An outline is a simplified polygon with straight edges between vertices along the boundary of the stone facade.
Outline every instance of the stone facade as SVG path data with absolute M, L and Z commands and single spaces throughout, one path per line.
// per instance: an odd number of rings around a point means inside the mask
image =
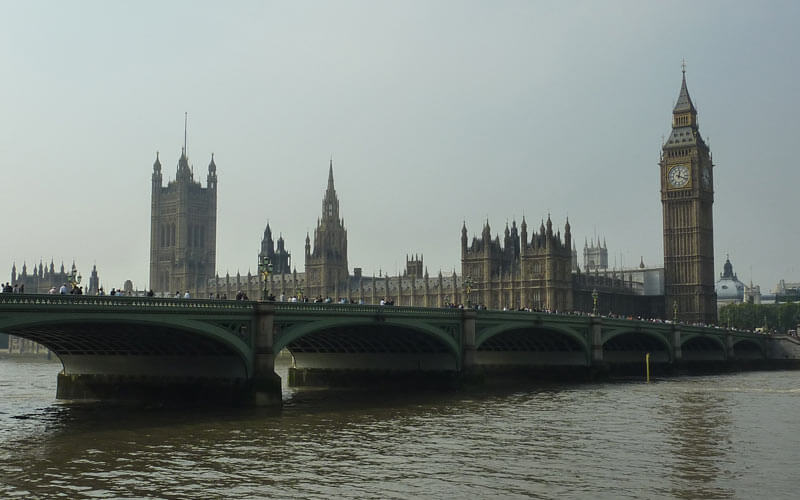
M 605 240 L 603 238 L 602 246 L 598 237 L 596 246 L 593 238 L 590 243 L 586 240 L 583 251 L 584 259 L 584 271 L 589 272 L 598 271 L 603 271 L 608 269 L 608 252 Z
M 322 202 L 322 215 L 314 232 L 313 251 L 310 235 L 306 237 L 305 272 L 290 271 L 290 260 L 279 239 L 278 250 L 273 250 L 272 232 L 268 224 L 265 231 L 259 256 L 269 255 L 273 264 L 273 272 L 265 280 L 258 274 L 216 276 L 208 281 L 207 292 L 216 297 L 232 299 L 241 291 L 251 299 L 259 299 L 265 290 L 279 300 L 328 298 L 333 302 L 343 301 L 376 304 L 386 300 L 398 305 L 432 307 L 443 307 L 449 304 L 480 305 L 495 309 L 525 307 L 563 311 L 591 310 L 590 292 L 596 287 L 600 287 L 603 305 L 618 313 L 648 315 L 653 310 L 652 299 L 642 299 L 640 285 L 605 271 L 604 275 L 573 273 L 576 255 L 568 220 L 565 225 L 563 239 L 559 230 L 554 233 L 550 217 L 541 223 L 539 230 L 528 236 L 526 221 L 506 227 L 503 242 L 496 235 L 493 239 L 488 223 L 484 226 L 482 235 L 468 244 L 466 225 L 462 226 L 462 253 L 461 274 L 455 272 L 430 277 L 421 255 L 406 256 L 406 268 L 399 276 L 363 276 L 360 267 L 349 274 L 347 264 L 347 235 L 343 220 L 340 216 L 331 163 L 329 167 L 328 185 Z M 573 297 L 579 297 L 581 301 L 576 304 Z
M 573 310 L 572 285 L 572 245 L 569 221 L 566 222 L 563 242 L 560 233 L 554 234 L 549 215 L 546 222 L 542 222 L 539 231 L 528 238 L 526 221 L 524 217 L 518 232 L 515 220 L 510 228 L 506 225 L 503 244 L 498 236 L 492 237 L 488 220 L 484 225 L 480 239 L 475 236 L 469 246 L 466 225 L 462 226 L 461 245 L 462 275 L 470 287 L 468 301 L 479 303 L 493 309 L 528 307 L 564 311 Z
M 275 243 L 272 238 L 272 233 L 268 222 L 261 243 L 261 249 L 258 255 L 259 259 L 257 265 L 262 263 L 266 257 L 273 266 L 272 272 L 276 274 L 289 274 L 291 271 L 291 255 L 285 248 L 285 243 L 281 234 L 277 242 L 277 250 L 275 247 Z
M 195 181 L 184 146 L 178 163 L 176 177 L 165 188 L 162 184 L 161 164 L 158 155 L 153 166 L 152 185 L 150 257 L 150 288 L 158 293 L 170 293 L 189 291 L 196 297 L 205 294 L 208 281 L 215 274 L 217 181 L 216 168 L 213 155 L 208 166 L 207 187 Z
M 10 284 L 19 286 L 24 284 L 24 293 L 29 294 L 47 294 L 52 287 L 58 290 L 61 286 L 69 283 L 69 279 L 74 273 L 77 277 L 78 273 L 74 262 L 72 265 L 71 272 L 66 272 L 63 261 L 58 271 L 56 271 L 53 260 L 48 266 L 44 266 L 41 260 L 38 266 L 34 266 L 31 273 L 24 262 L 20 273 L 17 272 L 16 264 L 12 265 L 11 279 Z M 99 276 L 94 265 L 88 282 L 81 284 L 85 294 L 97 294 L 99 287 Z
M 663 144 L 660 162 L 661 196 L 663 211 L 664 261 L 665 285 L 665 307 L 671 317 L 677 309 L 677 319 L 686 322 L 716 323 L 717 311 L 714 283 L 713 217 L 713 165 L 710 150 L 699 133 L 696 110 L 688 93 L 684 71 L 679 97 L 673 110 L 672 131 L 668 140 Z
M 349 293 L 348 287 L 349 275 L 347 256 L 347 234 L 344 224 L 344 219 L 339 217 L 339 201 L 335 190 L 332 165 L 331 159 L 327 187 L 322 204 L 322 217 L 317 222 L 317 226 L 314 232 L 314 245 L 312 250 L 309 234 L 306 238 L 305 249 L 305 271 L 308 277 L 306 292 L 309 297 L 326 296 L 339 297 Z

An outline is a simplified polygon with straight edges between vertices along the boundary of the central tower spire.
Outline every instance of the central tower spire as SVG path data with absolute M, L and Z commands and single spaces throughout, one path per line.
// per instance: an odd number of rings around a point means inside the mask
M 339 297 L 341 292 L 346 291 L 348 281 L 347 252 L 347 235 L 343 220 L 339 218 L 339 202 L 334 185 L 332 159 L 329 164 L 329 171 L 327 188 L 322 203 L 322 215 L 314 232 L 314 243 L 312 252 L 309 238 L 307 236 L 306 245 L 305 263 L 306 273 L 306 293 L 311 296 L 326 296 Z
M 331 158 L 329 166 L 329 172 L 327 188 L 323 201 L 323 223 L 328 222 L 337 222 L 339 217 L 339 204 L 337 195 L 335 191 L 333 173 L 332 160 Z

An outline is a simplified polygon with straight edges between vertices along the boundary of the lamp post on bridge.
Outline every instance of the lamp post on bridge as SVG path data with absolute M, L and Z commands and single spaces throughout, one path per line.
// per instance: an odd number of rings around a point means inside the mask
M 598 300 L 599 294 L 596 288 L 594 288 L 591 295 L 592 297 L 593 304 L 592 313 L 593 317 L 598 315 Z
M 273 268 L 269 257 L 264 256 L 262 260 L 259 264 L 258 268 L 264 282 L 262 294 L 262 300 L 265 301 L 267 300 L 267 279 Z
M 676 323 L 678 322 L 678 305 L 677 300 L 674 300 L 673 303 L 673 322 Z
M 74 266 L 66 278 L 69 284 L 71 289 L 73 290 L 81 283 L 82 277 L 77 271 L 77 270 Z

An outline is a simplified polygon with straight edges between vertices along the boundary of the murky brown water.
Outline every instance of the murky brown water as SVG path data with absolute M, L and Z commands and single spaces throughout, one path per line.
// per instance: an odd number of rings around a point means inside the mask
M 655 383 L 609 383 L 524 389 L 506 387 L 467 392 L 390 395 L 321 391 L 297 393 L 285 390 L 286 406 L 280 413 L 248 410 L 189 411 L 140 410 L 63 404 L 54 400 L 57 363 L 0 358 L 0 498 L 239 498 L 689 498 L 796 498 L 800 474 L 800 372 L 767 372 L 662 380 Z

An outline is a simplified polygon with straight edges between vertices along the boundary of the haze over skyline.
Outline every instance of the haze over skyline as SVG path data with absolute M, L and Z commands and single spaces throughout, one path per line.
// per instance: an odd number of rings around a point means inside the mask
M 524 215 L 534 229 L 548 213 L 561 231 L 568 215 L 582 264 L 583 238 L 606 237 L 610 264 L 662 266 L 662 223 L 658 162 L 662 136 L 667 136 L 681 80 L 681 59 L 686 58 L 688 89 L 698 110 L 700 132 L 709 141 L 714 160 L 715 269 L 719 275 L 728 252 L 741 281 L 753 280 L 767 292 L 781 279 L 800 281 L 795 253 L 800 237 L 792 207 L 800 180 L 792 146 L 799 135 L 797 3 L 771 1 L 768 8 L 748 2 L 416 2 L 351 2 L 328 3 L 98 2 L 4 2 L 0 52 L 4 70 L 0 132 L 0 167 L 6 212 L 0 246 L 0 263 L 13 264 L 76 260 L 85 280 L 95 262 L 107 290 L 130 278 L 138 288 L 148 287 L 150 222 L 150 175 L 159 150 L 165 179 L 173 179 L 184 137 L 184 112 L 188 112 L 188 152 L 196 178 L 204 182 L 213 151 L 218 175 L 217 267 L 219 274 L 256 272 L 256 257 L 267 220 L 275 237 L 282 234 L 298 271 L 303 271 L 303 240 L 319 218 L 331 155 L 340 207 L 348 232 L 348 264 L 368 274 L 403 272 L 405 254 L 422 253 L 430 273 L 460 271 L 460 229 L 465 220 L 471 240 L 488 217 L 494 235 Z

